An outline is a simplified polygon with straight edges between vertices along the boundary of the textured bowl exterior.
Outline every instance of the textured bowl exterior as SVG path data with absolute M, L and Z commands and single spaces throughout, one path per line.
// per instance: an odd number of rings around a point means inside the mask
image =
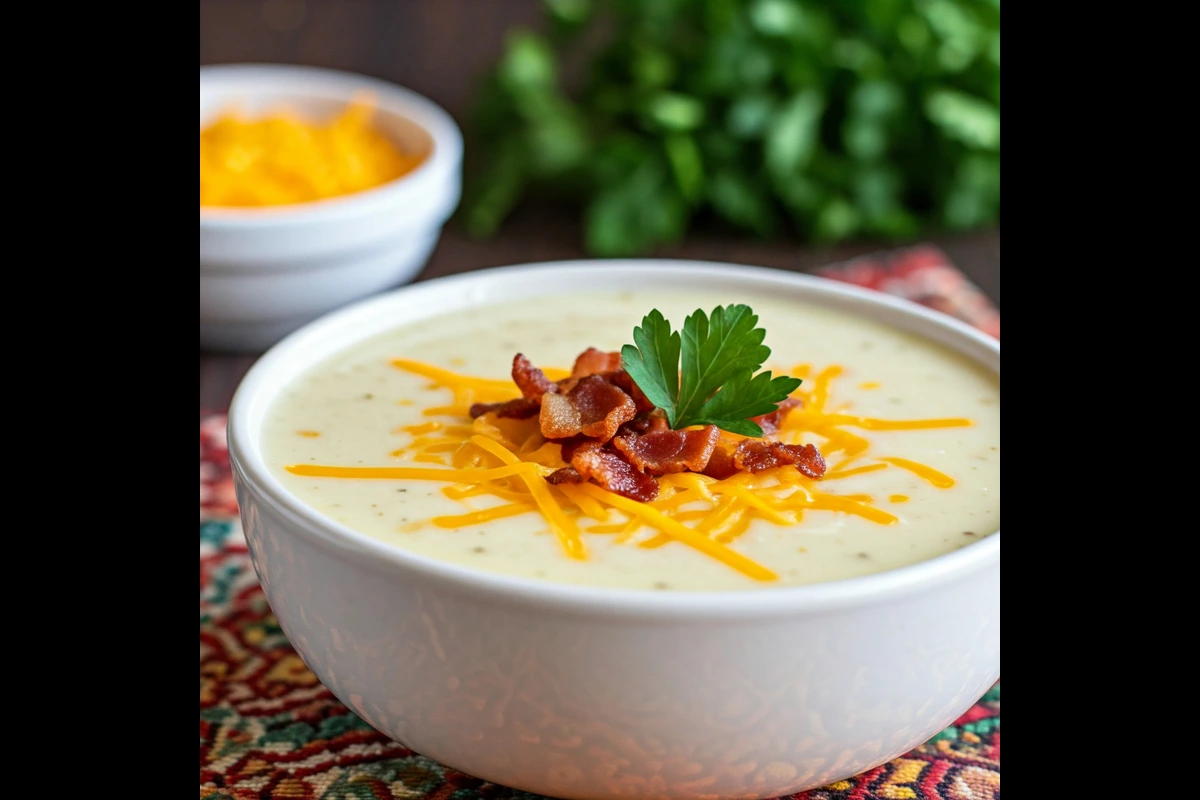
M 243 271 L 200 271 L 200 341 L 202 346 L 213 349 L 260 352 L 288 334 L 331 310 L 409 281 L 423 269 L 438 240 L 441 228 L 428 231 L 406 231 L 367 250 L 321 259 L 289 271 L 267 270 Z
M 223 349 L 261 351 L 295 329 L 326 312 L 410 280 L 425 266 L 444 224 L 457 207 L 461 192 L 462 140 L 455 123 L 442 109 L 415 93 L 366 76 L 314 68 L 271 65 L 232 65 L 200 68 L 200 123 L 233 103 L 261 111 L 278 104 L 322 115 L 342 107 L 365 89 L 374 93 L 379 123 L 409 147 L 427 153 L 424 163 L 400 179 L 376 188 L 346 196 L 292 206 L 245 209 L 200 209 L 199 247 L 201 346 Z
M 880 575 L 809 586 L 738 592 L 651 592 L 571 587 L 488 574 L 398 551 L 327 520 L 298 503 L 265 469 L 258 451 L 258 426 L 275 391 L 299 371 L 356 339 L 383 330 L 400 315 L 430 316 L 490 300 L 603 285 L 629 289 L 688 280 L 697 289 L 751 282 L 802 299 L 851 307 L 928 334 L 999 371 L 999 345 L 942 315 L 891 298 L 817 279 L 741 267 L 653 262 L 610 262 L 601 268 L 585 265 L 496 270 L 418 285 L 360 304 L 297 332 L 263 357 L 239 389 L 230 418 L 229 441 L 238 499 L 253 561 L 273 610 L 293 645 L 326 686 L 366 721 L 407 746 L 459 770 L 508 786 L 563 798 L 767 798 L 818 786 L 861 772 L 912 749 L 953 721 L 998 680 L 1000 669 L 1000 566 L 998 533 L 951 554 Z

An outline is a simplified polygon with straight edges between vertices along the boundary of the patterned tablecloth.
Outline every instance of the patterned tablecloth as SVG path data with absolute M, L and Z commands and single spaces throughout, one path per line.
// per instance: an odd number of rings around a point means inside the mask
M 286 640 L 257 582 L 241 530 L 226 452 L 224 414 L 215 409 L 200 419 L 200 797 L 212 800 L 306 799 L 319 800 L 453 800 L 537 798 L 531 794 L 492 784 L 442 766 L 411 751 L 373 729 L 339 701 L 318 680 Z M 953 725 L 907 755 L 850 779 L 793 796 L 797 800 L 1000 800 L 1000 688 L 999 683 Z M 936 248 L 920 247 L 828 267 L 821 274 L 909 298 L 956 316 L 999 338 L 999 312 Z

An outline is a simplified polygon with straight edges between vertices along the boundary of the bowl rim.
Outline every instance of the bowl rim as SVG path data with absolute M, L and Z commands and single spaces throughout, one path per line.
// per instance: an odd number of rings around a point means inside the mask
M 412 284 L 350 305 L 303 326 L 270 348 L 250 369 L 237 388 L 228 412 L 227 433 L 229 457 L 236 479 L 290 523 L 290 533 L 339 556 L 348 557 L 369 570 L 391 576 L 406 574 L 493 602 L 560 611 L 648 619 L 732 619 L 810 613 L 868 605 L 930 589 L 990 569 L 1000 570 L 1000 529 L 960 549 L 907 566 L 858 577 L 804 585 L 755 587 L 739 590 L 658 590 L 583 586 L 495 573 L 402 550 L 321 515 L 294 496 L 271 474 L 262 455 L 259 433 L 249 421 L 254 403 L 269 403 L 286 382 L 272 382 L 272 373 L 299 359 L 307 370 L 329 356 L 306 358 L 305 343 L 324 337 L 325 332 L 406 301 L 413 294 L 463 291 L 492 280 L 536 277 L 547 272 L 581 273 L 623 267 L 677 277 L 703 275 L 754 284 L 753 289 L 798 288 L 808 293 L 807 301 L 820 304 L 823 298 L 892 309 L 916 324 L 931 326 L 963 344 L 947 346 L 999 376 L 999 341 L 947 314 L 892 295 L 818 276 L 728 263 L 665 259 L 615 259 L 539 262 L 478 270 Z M 338 352 L 380 334 L 375 329 L 337 345 Z M 967 346 L 996 359 L 993 366 L 966 352 Z M 489 304 L 481 293 L 467 300 L 469 308 Z
M 328 95 L 342 95 L 347 103 L 356 92 L 367 90 L 375 92 L 378 109 L 404 119 L 423 130 L 431 138 L 430 154 L 413 169 L 385 183 L 348 194 L 287 205 L 252 207 L 200 206 L 200 226 L 211 229 L 255 227 L 259 226 L 309 224 L 359 215 L 382 203 L 432 196 L 462 163 L 463 135 L 451 115 L 442 107 L 415 91 L 383 79 L 349 71 L 300 65 L 246 62 L 199 66 L 201 91 L 206 80 L 308 80 L 328 85 Z

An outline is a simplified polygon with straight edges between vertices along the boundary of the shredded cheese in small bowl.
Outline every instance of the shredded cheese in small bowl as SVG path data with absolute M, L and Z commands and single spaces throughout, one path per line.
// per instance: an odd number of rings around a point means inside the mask
M 383 185 L 410 172 L 424 160 L 424 156 L 406 153 L 372 123 L 376 107 L 369 96 L 361 95 L 328 121 L 314 121 L 285 110 L 254 118 L 231 108 L 200 130 L 200 206 L 205 207 L 259 207 L 297 204 L 346 195 Z

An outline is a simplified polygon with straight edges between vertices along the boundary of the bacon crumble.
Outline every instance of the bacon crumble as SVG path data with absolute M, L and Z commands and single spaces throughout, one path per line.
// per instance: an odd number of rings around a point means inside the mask
M 573 458 L 576 451 L 580 448 L 594 443 L 592 440 L 580 435 L 561 441 L 561 456 L 564 461 L 569 463 Z
M 536 367 L 522 354 L 518 353 L 514 358 L 512 366 L 512 378 L 526 399 L 533 400 L 539 400 L 544 394 L 559 392 L 556 384 L 550 380 L 540 368 Z
M 656 410 L 648 413 L 639 413 L 634 419 L 622 426 L 617 435 L 622 436 L 639 435 L 654 432 L 660 432 L 670 430 L 666 417 Z
M 591 375 L 582 379 L 566 394 L 547 393 L 542 396 L 539 423 L 542 435 L 551 440 L 567 438 L 581 434 L 605 443 L 616 434 L 621 425 L 633 419 L 636 414 L 636 407 L 633 400 L 622 390 L 598 375 Z
M 646 413 L 656 410 L 654 403 L 649 400 L 624 369 L 621 368 L 607 374 L 609 380 L 632 397 L 635 403 L 638 413 Z
M 822 477 L 826 470 L 826 464 L 823 457 L 813 444 L 794 445 L 759 439 L 748 439 L 739 443 L 732 460 L 738 469 L 758 473 L 771 468 L 783 465 L 795 465 L 803 474 L 814 479 Z
M 649 474 L 660 475 L 687 471 L 703 472 L 716 448 L 720 434 L 719 429 L 712 424 L 698 430 L 672 430 L 628 436 L 617 436 L 612 443 L 637 468 Z
M 593 442 L 577 448 L 571 460 L 571 465 L 583 479 L 591 479 L 607 490 L 641 502 L 649 502 L 657 497 L 659 489 L 658 482 L 625 460 L 619 452 L 601 444 Z
M 636 406 L 631 397 L 618 387 L 597 375 L 584 377 L 571 391 L 568 397 L 580 410 L 583 434 L 606 442 L 613 437 L 621 425 L 633 419 L 637 412 Z
M 554 393 L 543 395 L 539 415 L 539 425 L 542 435 L 546 438 L 552 440 L 566 438 L 580 434 L 582 430 L 581 412 L 566 396 Z
M 620 352 L 607 352 L 588 347 L 576 360 L 570 376 L 557 382 L 560 393 L 568 393 L 584 378 L 597 374 L 624 391 L 633 398 L 638 414 L 655 410 L 655 405 L 649 400 L 624 369 L 622 365 L 622 356 Z
M 714 449 L 703 472 L 706 476 L 721 480 L 731 477 L 740 471 L 734 460 L 733 451 L 719 443 Z
M 526 419 L 538 415 L 541 402 L 523 397 L 508 401 L 495 403 L 475 403 L 469 408 L 469 413 L 472 418 L 477 418 L 486 413 L 495 413 L 497 417 L 503 418 Z
M 762 430 L 764 436 L 772 434 L 778 431 L 787 415 L 792 409 L 801 407 L 803 404 L 801 400 L 789 397 L 782 401 L 778 406 L 776 410 L 765 415 L 751 418 L 751 421 L 757 423 Z
M 553 485 L 557 485 L 565 483 L 576 484 L 583 482 L 583 478 L 577 470 L 572 465 L 558 469 L 546 477 L 547 482 Z
M 621 368 L 622 358 L 620 352 L 605 352 L 589 346 L 576 360 L 570 377 L 577 380 L 591 375 L 601 375 L 615 371 Z
M 561 445 L 561 458 L 568 464 L 545 477 L 551 485 L 578 484 L 589 480 L 614 493 L 645 503 L 658 497 L 658 476 L 691 471 L 721 480 L 743 471 L 755 473 L 778 466 L 793 465 L 808 478 L 821 478 L 827 469 L 823 458 L 814 445 L 792 445 L 764 438 L 742 439 L 736 447 L 722 440 L 720 430 L 712 424 L 696 430 L 671 430 L 665 415 L 646 397 L 622 366 L 621 353 L 588 348 L 576 359 L 570 376 L 553 382 L 520 352 L 513 359 L 512 376 L 523 397 L 499 403 L 476 403 L 469 408 L 473 419 L 489 413 L 502 418 L 529 419 L 536 416 L 542 437 Z M 803 405 L 799 399 L 787 398 L 773 412 L 753 418 L 767 436 L 778 432 L 789 412 Z

